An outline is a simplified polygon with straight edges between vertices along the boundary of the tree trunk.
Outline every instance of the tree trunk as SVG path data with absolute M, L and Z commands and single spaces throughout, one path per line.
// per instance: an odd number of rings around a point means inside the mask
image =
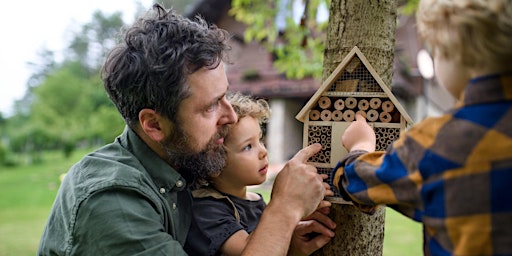
M 397 0 L 332 0 L 325 48 L 323 70 L 323 80 L 326 79 L 354 46 L 358 47 L 385 83 L 390 87 L 393 68 L 394 48 L 397 17 Z M 381 207 L 374 215 L 368 215 L 360 212 L 351 205 L 333 204 L 330 216 L 337 223 L 336 234 L 329 244 L 315 253 L 314 255 L 359 256 L 374 255 L 382 255 L 384 235 L 385 207 Z

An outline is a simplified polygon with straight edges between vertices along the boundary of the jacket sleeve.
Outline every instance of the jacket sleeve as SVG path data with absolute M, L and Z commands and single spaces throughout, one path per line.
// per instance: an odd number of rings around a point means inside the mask
M 343 185 L 345 178 L 345 166 L 346 166 L 352 163 L 359 157 L 364 154 L 369 152 L 362 150 L 356 150 L 350 152 L 341 159 L 334 168 L 331 173 L 330 179 L 333 184 L 337 189 L 344 200 L 352 202 L 354 206 L 355 206 L 361 211 L 368 214 L 374 214 L 378 206 L 373 204 L 365 204 L 358 201 L 357 198 L 353 198 L 345 189 Z
M 378 151 L 374 152 L 356 151 L 350 152 L 341 159 L 331 173 L 331 180 L 333 184 L 339 191 L 342 197 L 346 200 L 351 201 L 362 211 L 368 213 L 372 213 L 377 205 L 386 205 L 395 209 L 405 215 L 417 220 L 419 220 L 423 205 L 420 193 L 423 185 L 423 178 L 418 167 L 418 163 L 426 161 L 422 159 L 425 155 L 425 150 L 421 141 L 425 135 L 420 133 L 421 137 L 418 140 L 418 133 L 416 130 L 414 136 L 410 134 L 404 134 L 396 141 L 388 147 L 387 151 Z

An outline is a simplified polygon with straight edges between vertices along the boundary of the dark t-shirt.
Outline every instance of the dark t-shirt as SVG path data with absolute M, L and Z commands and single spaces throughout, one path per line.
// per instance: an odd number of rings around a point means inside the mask
M 238 198 L 230 195 L 224 194 L 212 189 L 202 190 L 201 193 L 193 193 L 194 197 L 193 210 L 193 219 L 191 227 L 188 234 L 185 246 L 185 251 L 190 255 L 220 255 L 219 249 L 228 238 L 239 230 L 243 229 L 250 233 L 255 229 L 266 205 L 261 195 L 259 200 L 254 201 Z

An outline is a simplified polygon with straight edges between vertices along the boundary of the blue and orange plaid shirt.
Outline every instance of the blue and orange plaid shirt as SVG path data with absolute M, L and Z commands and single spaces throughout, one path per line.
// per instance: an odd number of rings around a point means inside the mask
M 454 109 L 439 117 L 426 119 L 405 132 L 384 152 L 363 153 L 354 151 L 346 155 L 332 172 L 334 185 L 339 189 L 341 194 L 363 210 L 369 210 L 368 206 L 386 205 L 417 221 L 422 222 L 424 226 L 424 255 L 512 255 L 512 74 L 486 76 L 474 79 L 469 82 L 459 103 Z

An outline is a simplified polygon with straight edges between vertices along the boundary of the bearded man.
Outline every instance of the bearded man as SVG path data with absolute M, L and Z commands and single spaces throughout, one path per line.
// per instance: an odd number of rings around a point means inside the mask
M 125 121 L 126 129 L 115 141 L 87 155 L 72 167 L 62 182 L 41 239 L 37 255 L 186 255 L 183 247 L 191 222 L 191 197 L 189 185 L 199 178 L 208 177 L 221 170 L 225 163 L 225 153 L 222 145 L 229 126 L 238 120 L 225 96 L 228 86 L 223 62 L 228 49 L 226 32 L 211 25 L 199 18 L 193 22 L 157 4 L 125 31 L 124 39 L 107 56 L 102 72 L 105 90 Z M 300 151 L 285 166 L 276 179 L 272 197 L 257 228 L 254 232 L 244 254 L 263 255 L 309 254 L 326 244 L 333 235 L 334 222 L 316 208 L 328 205 L 322 198 L 332 193 L 313 167 L 306 164 L 306 160 L 321 149 L 319 145 L 313 145 Z

